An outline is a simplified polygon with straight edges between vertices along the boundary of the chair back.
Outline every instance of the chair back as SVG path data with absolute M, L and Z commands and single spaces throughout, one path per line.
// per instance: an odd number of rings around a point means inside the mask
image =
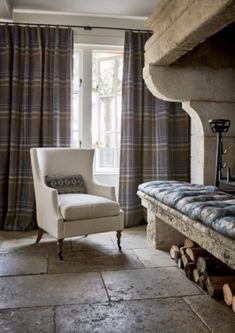
M 30 151 L 31 155 L 31 159 L 34 178 L 36 177 L 38 182 L 45 182 L 45 175 L 61 176 L 65 176 L 76 175 L 81 174 L 85 182 L 90 182 L 92 178 L 93 161 L 94 153 L 94 149 L 87 149 L 65 148 L 32 148 Z

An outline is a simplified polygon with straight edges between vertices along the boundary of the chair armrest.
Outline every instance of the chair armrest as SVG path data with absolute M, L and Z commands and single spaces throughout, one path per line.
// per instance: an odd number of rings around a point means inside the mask
M 57 238 L 63 238 L 63 219 L 60 213 L 58 203 L 58 197 L 57 190 L 49 187 L 42 183 L 38 183 L 35 190 L 36 197 L 37 213 L 37 220 L 38 226 L 52 235 Z
M 113 201 L 116 201 L 115 187 L 114 186 L 104 185 L 99 183 L 94 180 L 92 180 L 87 186 L 87 192 L 90 194 L 104 197 L 109 199 Z
M 60 213 L 59 215 L 58 200 L 58 194 L 56 189 L 47 186 L 43 183 L 42 183 L 38 185 L 38 195 L 40 196 L 39 200 L 41 200 L 50 208 L 48 209 L 52 209 L 54 213 L 55 213 L 61 217 Z

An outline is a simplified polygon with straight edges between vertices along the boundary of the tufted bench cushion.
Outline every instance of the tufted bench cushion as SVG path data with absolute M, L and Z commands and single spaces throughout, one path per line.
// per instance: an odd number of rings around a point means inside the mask
M 235 196 L 231 195 L 219 190 L 217 187 L 204 185 L 190 184 L 185 182 L 171 181 L 152 181 L 141 184 L 138 189 L 143 192 L 174 209 L 175 209 L 192 219 L 203 223 L 220 233 L 231 238 L 235 239 Z

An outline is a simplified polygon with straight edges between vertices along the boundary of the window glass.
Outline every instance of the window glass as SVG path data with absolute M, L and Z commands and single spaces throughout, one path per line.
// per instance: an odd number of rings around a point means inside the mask
M 119 162 L 121 115 L 122 69 L 123 63 L 123 56 L 122 52 L 100 51 L 93 51 L 92 62 L 93 65 L 92 72 L 92 137 L 93 145 L 96 149 L 96 172 L 109 172 L 118 171 L 119 166 Z
M 100 103 L 99 108 L 100 106 L 100 113 L 99 122 L 100 126 L 99 126 L 101 134 L 107 131 L 115 131 L 116 127 L 115 110 L 115 98 L 113 97 L 107 97 L 105 98 L 100 98 L 99 103 Z

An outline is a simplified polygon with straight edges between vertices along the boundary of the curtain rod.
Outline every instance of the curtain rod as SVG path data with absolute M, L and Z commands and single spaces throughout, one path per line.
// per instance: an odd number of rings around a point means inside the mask
M 0 25 L 6 24 L 7 25 L 16 25 L 33 26 L 52 27 L 71 28 L 81 28 L 89 31 L 93 29 L 112 30 L 126 31 L 141 32 L 152 32 L 151 30 L 126 28 L 112 27 L 93 26 L 86 25 L 88 26 L 82 25 L 67 25 L 47 24 L 41 23 L 43 24 L 37 23 L 33 23 L 15 22 L 8 22 L 0 21 Z

